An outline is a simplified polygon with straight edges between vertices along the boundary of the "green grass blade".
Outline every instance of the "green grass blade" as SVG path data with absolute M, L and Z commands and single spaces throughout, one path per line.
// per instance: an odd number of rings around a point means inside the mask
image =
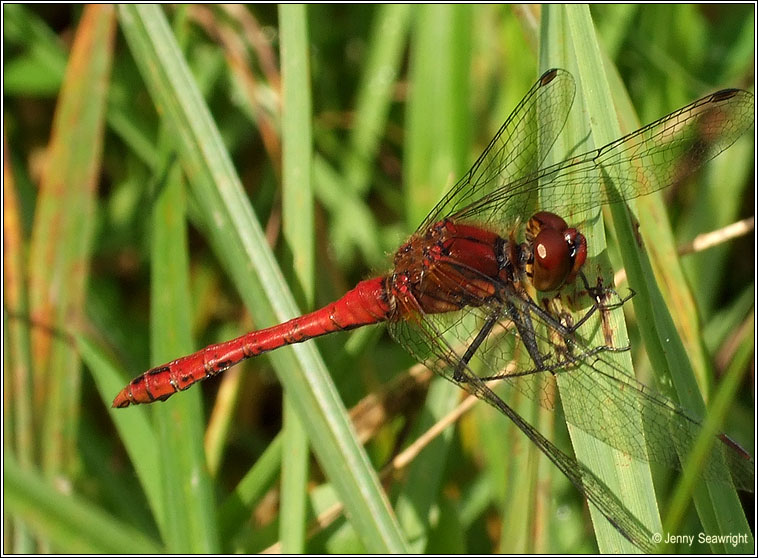
M 341 156 L 341 174 L 325 172 L 323 160 L 318 161 L 316 183 L 319 201 L 328 207 L 332 217 L 332 223 L 330 227 L 331 241 L 337 260 L 344 261 L 350 259 L 354 251 L 358 251 L 372 267 L 379 268 L 386 266 L 386 250 L 382 249 L 377 233 L 379 227 L 366 201 L 371 185 L 376 158 L 379 153 L 397 85 L 397 77 L 402 71 L 404 48 L 407 43 L 408 30 L 412 12 L 411 7 L 406 5 L 379 5 L 373 18 L 371 33 L 367 47 L 366 62 L 362 68 L 356 96 L 354 115 L 346 148 Z
M 409 5 L 390 4 L 378 6 L 369 43 L 368 54 L 357 94 L 354 125 L 351 129 L 350 146 L 344 165 L 345 183 L 357 194 L 364 195 L 368 189 L 371 176 L 372 164 L 377 153 L 382 132 L 385 128 L 394 89 L 402 60 L 403 48 L 406 44 L 408 27 L 412 11 Z
M 12 171 L 12 164 L 9 156 L 4 162 L 3 203 L 3 305 L 3 387 L 6 394 L 3 410 L 3 434 L 6 445 L 16 454 L 20 467 L 33 467 L 36 456 L 36 435 L 32 403 L 33 390 L 30 345 L 30 323 L 22 317 L 28 315 L 28 297 L 24 269 L 24 238 L 17 190 Z M 14 529 L 10 546 L 15 553 L 30 553 L 34 551 L 33 538 L 22 522 L 13 522 Z
M 577 144 L 586 134 L 586 121 L 576 121 L 582 106 L 588 111 L 595 145 L 603 145 L 621 135 L 609 129 L 595 129 L 599 125 L 613 121 L 612 111 L 600 112 L 610 105 L 596 98 L 599 85 L 589 83 L 602 67 L 593 27 L 586 7 L 567 7 L 565 11 L 551 9 L 548 18 L 551 30 L 542 37 L 548 40 L 541 54 L 547 57 L 547 62 L 543 62 L 543 69 L 554 65 L 567 67 L 577 78 L 577 99 L 563 135 L 564 149 Z M 660 528 L 654 489 L 649 467 L 602 443 L 577 428 L 569 427 L 576 458 L 590 468 L 618 497 L 630 513 L 643 522 L 652 533 Z M 610 524 L 594 506 L 590 506 L 600 552 L 633 552 L 638 550 Z M 583 230 L 587 239 L 592 264 L 603 269 L 604 284 L 609 284 L 611 268 L 607 259 L 597 257 L 604 253 L 605 243 L 602 225 L 598 224 Z M 611 326 L 616 333 L 616 346 L 625 346 L 627 335 L 619 312 L 614 312 Z M 633 375 L 630 354 L 611 355 L 629 375 Z M 603 333 L 598 329 L 589 340 L 592 346 L 604 345 Z M 555 45 L 566 45 L 564 52 L 555 52 Z M 619 425 L 624 417 L 610 417 Z M 592 145 L 582 145 L 582 151 L 591 149 Z M 590 275 L 588 279 L 592 284 L 595 278 Z M 572 396 L 562 390 L 563 396 Z M 558 385 L 563 385 L 559 377 Z
M 24 56 L 6 63 L 4 70 L 4 93 L 9 94 L 53 95 L 59 92 L 66 70 L 67 54 L 58 36 L 26 6 L 18 4 L 3 5 L 3 28 L 5 45 L 22 45 L 25 50 Z
M 229 540 L 247 527 L 246 523 L 249 516 L 249 510 L 261 499 L 274 483 L 278 476 L 281 467 L 283 440 L 279 434 L 269 445 L 254 465 L 236 487 L 234 491 L 220 507 L 218 516 L 219 520 L 220 536 L 221 540 Z
M 634 231 L 622 204 L 609 207 L 613 216 L 621 254 L 632 285 L 636 292 L 634 307 L 640 320 L 646 326 L 641 329 L 648 355 L 657 371 L 667 378 L 667 369 L 675 373 L 673 381 L 681 404 L 698 415 L 703 416 L 703 405 L 693 400 L 689 394 L 698 393 L 687 352 L 683 348 L 680 338 L 667 311 L 648 260 L 637 250 Z M 609 87 L 602 71 L 603 64 L 594 40 L 588 12 L 579 7 L 566 10 L 576 52 L 573 58 L 578 66 L 576 74 L 580 82 L 592 126 L 595 143 L 601 145 L 621 135 L 621 131 L 615 125 L 617 112 L 603 109 L 612 105 Z M 648 474 L 639 469 L 640 476 L 635 480 L 628 473 L 632 471 L 626 467 L 621 474 L 629 478 L 618 485 L 626 507 L 637 517 L 642 518 L 653 532 L 662 533 L 656 510 L 655 497 Z M 706 496 L 705 484 L 700 484 L 695 501 L 707 532 L 723 532 L 715 523 L 727 524 L 716 518 L 730 517 L 730 526 L 742 515 L 733 490 Z M 666 235 L 653 235 L 659 249 L 665 245 Z M 603 535 L 598 535 L 601 550 L 608 543 Z M 649 196 L 640 202 L 641 206 L 654 200 L 656 196 Z M 580 459 L 589 463 L 591 458 L 587 456 Z M 672 243 L 670 253 L 675 253 Z M 666 220 L 659 217 L 655 222 Z M 577 449 L 578 455 L 584 450 Z
M 135 553 L 156 555 L 164 551 L 156 542 L 146 537 L 142 533 L 124 525 L 80 497 L 62 494 L 30 469 L 22 469 L 9 452 L 5 452 L 3 463 L 3 494 L 6 510 L 24 522 L 33 531 L 53 545 L 54 551 L 67 554 L 97 554 L 102 555 L 123 553 L 126 548 Z
M 471 133 L 469 114 L 471 110 L 468 92 L 472 27 L 470 6 L 449 6 L 444 7 L 416 6 L 411 47 L 411 72 L 409 85 L 412 92 L 407 108 L 408 133 L 410 140 L 406 144 L 406 176 L 404 186 L 410 223 L 416 225 L 451 182 L 451 177 L 464 173 Z M 423 450 L 410 466 L 405 483 L 398 495 L 396 511 L 414 552 L 426 552 L 430 543 L 430 514 L 440 489 L 444 465 L 451 448 L 452 430 Z M 413 438 L 419 436 L 436 421 L 453 409 L 460 398 L 460 388 L 438 378 L 427 395 L 422 418 L 414 425 Z
M 469 84 L 470 54 L 465 48 L 457 49 L 457 42 L 470 43 L 471 38 L 466 36 L 466 25 L 470 17 L 467 6 L 448 6 L 442 7 L 418 6 L 415 13 L 411 81 L 420 90 L 413 92 L 407 112 L 406 162 L 404 168 L 405 207 L 409 228 L 417 226 L 427 213 L 450 187 L 470 162 L 468 148 L 471 134 L 470 107 L 459 100 L 467 96 Z M 438 149 L 440 144 L 450 146 L 445 149 Z
M 136 407 L 133 413 L 120 413 L 115 410 L 110 411 L 112 419 L 137 473 L 137 478 L 146 497 L 154 518 L 162 532 L 166 530 L 165 522 L 163 486 L 159 477 L 156 473 L 161 467 L 157 451 L 158 441 L 155 429 L 149 417 L 151 410 L 147 407 Z M 80 335 L 77 339 L 77 347 L 83 361 L 91 373 L 101 397 L 106 402 L 123 387 L 126 375 L 123 370 L 118 370 L 96 342 L 86 336 Z
M 168 548 L 175 553 L 210 553 L 219 551 L 215 517 L 215 500 L 207 469 L 203 444 L 204 415 L 202 410 L 201 393 L 197 390 L 182 397 L 177 397 L 166 403 L 165 408 L 153 410 L 158 438 L 158 445 L 150 450 L 158 454 L 164 501 L 163 536 Z M 168 135 L 164 132 L 160 141 L 166 173 L 164 182 L 158 185 L 158 194 L 153 205 L 151 247 L 151 364 L 158 365 L 193 351 L 190 328 L 189 262 L 186 233 L 184 186 L 179 166 L 175 162 Z
M 289 265 L 285 271 L 297 287 L 302 308 L 309 310 L 313 308 L 315 287 L 314 280 L 315 233 L 314 222 L 314 196 L 312 184 L 312 145 L 311 124 L 312 120 L 309 55 L 306 6 L 301 5 L 280 5 L 279 9 L 283 100 L 282 123 L 282 157 L 283 185 L 282 216 L 286 255 L 285 260 Z M 280 539 L 283 553 L 295 554 L 304 552 L 306 524 L 306 504 L 309 451 L 307 436 L 293 404 L 285 391 L 283 422 L 283 450 L 288 459 L 282 460 Z
M 125 6 L 120 8 L 121 24 L 155 102 L 159 106 L 176 138 L 179 158 L 190 181 L 193 193 L 204 210 L 211 241 L 247 306 L 254 311 L 261 324 L 271 324 L 297 315 L 298 311 L 270 252 L 215 127 L 158 8 L 149 6 Z M 321 463 L 344 502 L 352 522 L 367 548 L 377 551 L 401 550 L 403 546 L 398 527 L 392 518 L 375 476 L 364 453 L 356 441 L 343 406 L 329 377 L 312 344 L 306 344 L 273 352 L 270 357 L 283 384 L 293 398 Z
M 703 423 L 703 429 L 693 449 L 681 480 L 676 487 L 665 522 L 665 533 L 680 533 L 680 525 L 687 509 L 696 485 L 700 480 L 698 476 L 704 462 L 708 457 L 717 435 L 721 432 L 725 418 L 731 409 L 737 392 L 754 354 L 754 338 L 750 332 L 754 331 L 754 320 L 750 319 L 743 331 L 745 333 L 735 356 L 709 406 L 709 411 Z M 739 548 L 743 551 L 749 552 L 752 542 L 750 533 L 745 527 L 737 525 L 735 530 L 731 531 L 736 526 L 726 526 L 731 530 L 723 533 L 731 536 L 740 535 L 736 545 L 733 538 L 717 541 L 712 544 L 721 546 L 713 549 L 725 552 Z
M 107 87 L 111 67 L 115 26 L 113 7 L 90 6 L 85 9 L 79 25 L 58 103 L 44 175 L 41 181 L 29 253 L 29 309 L 32 319 L 43 326 L 32 331 L 32 355 L 34 363 L 34 405 L 42 423 L 41 448 L 43 469 L 48 475 L 71 474 L 75 468 L 78 422 L 80 411 L 80 361 L 75 349 L 64 335 L 54 335 L 56 331 L 69 333 L 72 328 L 82 327 L 85 295 L 95 222 L 95 204 L 103 141 Z
M 633 301 L 638 320 L 647 326 L 640 329 L 646 350 L 659 379 L 659 385 L 671 384 L 674 396 L 683 407 L 698 417 L 704 417 L 707 413 L 700 386 L 708 382 L 702 375 L 712 375 L 702 344 L 703 333 L 694 300 L 678 260 L 669 228 L 665 224 L 663 204 L 660 195 L 654 194 L 638 200 L 640 227 L 651 257 L 656 263 L 654 273 L 649 260 L 628 248 L 622 252 L 630 283 L 638 294 Z M 736 491 L 716 482 L 694 484 L 693 498 L 705 532 L 715 535 L 734 532 L 750 532 Z M 628 111 L 620 114 L 626 115 L 625 122 L 636 122 L 635 116 Z M 729 552 L 725 546 L 714 545 L 713 552 Z M 631 244 L 634 235 L 629 231 L 626 237 Z M 668 309 L 676 310 L 676 323 Z M 687 462 L 688 456 L 682 456 L 683 463 Z M 724 474 L 727 478 L 729 474 L 725 467 Z M 660 278 L 661 288 L 655 278 Z M 660 289 L 665 290 L 665 299 Z
M 712 376 L 711 366 L 702 344 L 702 326 L 689 285 L 682 271 L 667 218 L 662 193 L 657 193 L 637 200 L 640 227 L 650 259 L 636 249 L 636 234 L 625 213 L 614 213 L 614 223 L 630 285 L 637 293 L 633 300 L 634 310 L 640 323 L 645 325 L 640 330 L 647 354 L 655 371 L 659 386 L 671 386 L 669 395 L 696 417 L 705 417 L 707 413 L 702 394 L 708 381 L 705 376 Z M 705 533 L 716 535 L 735 532 L 750 532 L 736 491 L 718 482 L 700 482 L 695 485 L 693 497 Z M 627 131 L 635 129 L 640 123 L 628 106 L 619 113 Z M 733 548 L 714 543 L 713 552 L 731 552 Z M 614 88 L 615 106 L 624 106 L 619 99 L 623 96 Z M 682 455 L 682 463 L 686 464 L 689 456 Z M 724 474 L 726 479 L 729 474 L 725 467 Z

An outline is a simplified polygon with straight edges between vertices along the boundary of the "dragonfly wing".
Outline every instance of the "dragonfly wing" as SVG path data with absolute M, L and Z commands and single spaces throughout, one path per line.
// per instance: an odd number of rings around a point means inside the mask
M 446 216 L 453 213 L 506 184 L 517 183 L 520 178 L 537 172 L 564 126 L 575 95 L 575 83 L 570 73 L 560 69 L 553 69 L 544 73 L 521 101 L 495 135 L 487 147 L 465 176 L 449 191 L 430 213 L 418 229 L 423 231 Z
M 508 297 L 507 304 L 496 304 L 441 314 L 433 314 L 391 325 L 390 331 L 394 338 L 430 369 L 472 391 L 468 385 L 496 378 L 549 410 L 554 410 L 559 393 L 566 421 L 612 447 L 642 461 L 653 461 L 675 469 L 682 469 L 681 462 L 692 450 L 702 430 L 702 423 L 669 399 L 627 375 L 619 365 L 615 364 L 609 347 L 591 347 L 577 333 L 569 331 L 559 319 L 538 306 L 526 294 Z M 723 436 L 718 436 L 701 470 L 702 478 L 728 483 L 723 470 L 726 463 L 737 488 L 753 491 L 754 461 L 738 446 Z M 467 350 L 481 329 L 493 316 L 498 320 L 472 354 Z M 526 336 L 533 336 L 538 346 L 536 353 Z M 468 364 L 462 368 L 460 364 L 464 356 Z
M 611 446 L 637 458 L 660 463 L 674 469 L 682 469 L 682 463 L 694 448 L 704 425 L 671 400 L 623 373 L 609 356 L 592 356 L 577 367 L 565 367 L 557 371 L 564 413 L 567 421 Z M 732 479 L 738 489 L 752 491 L 754 484 L 754 461 L 740 448 L 729 443 L 728 439 L 717 436 L 710 452 L 703 462 L 700 474 L 704 479 L 728 483 L 725 466 L 730 470 Z
M 459 328 L 468 329 L 468 325 L 460 326 L 438 319 L 441 315 L 427 315 L 415 320 L 405 320 L 389 323 L 390 334 L 413 355 L 436 372 L 457 383 L 468 392 L 491 405 L 510 418 L 577 488 L 624 536 L 645 552 L 654 552 L 652 533 L 631 513 L 602 480 L 583 464 L 562 451 L 519 415 L 467 366 L 460 369 L 460 359 L 466 352 L 448 343 Z M 460 370 L 465 379 L 461 381 L 455 380 L 453 370 Z M 488 320 L 480 311 L 480 318 L 484 317 L 483 323 Z
M 506 229 L 518 215 L 529 215 L 537 199 L 539 186 L 539 208 L 559 214 L 570 223 L 574 215 L 603 204 L 614 203 L 645 195 L 680 182 L 731 145 L 754 126 L 754 95 L 746 91 L 731 89 L 721 91 L 705 97 L 603 147 L 568 159 L 510 183 L 502 183 L 498 188 L 450 216 L 453 221 L 487 223 Z

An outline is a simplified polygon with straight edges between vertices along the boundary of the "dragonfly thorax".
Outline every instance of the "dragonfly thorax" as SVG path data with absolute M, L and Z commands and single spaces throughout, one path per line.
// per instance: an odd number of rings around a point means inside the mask
M 397 252 L 394 259 L 394 269 L 389 279 L 388 286 L 400 312 L 440 313 L 453 311 L 468 306 L 481 306 L 497 296 L 502 284 L 514 281 L 515 266 L 510 261 L 509 242 L 496 233 L 474 225 L 459 224 L 447 219 L 434 224 L 424 233 L 418 233 L 409 239 Z

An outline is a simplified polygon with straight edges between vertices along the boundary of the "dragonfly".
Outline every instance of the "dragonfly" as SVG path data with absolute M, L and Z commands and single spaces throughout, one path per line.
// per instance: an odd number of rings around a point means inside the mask
M 626 201 L 681 182 L 753 127 L 754 96 L 745 90 L 727 89 L 713 93 L 609 144 L 549 166 L 543 163 L 564 127 L 575 96 L 576 84 L 570 72 L 551 68 L 536 81 L 470 169 L 436 205 L 414 233 L 396 252 L 390 273 L 362 281 L 340 299 L 320 309 L 272 327 L 254 331 L 153 368 L 136 377 L 116 395 L 113 408 L 162 401 L 200 381 L 220 373 L 243 360 L 285 346 L 331 333 L 384 322 L 393 338 L 425 366 L 483 400 L 510 418 L 627 539 L 644 550 L 653 551 L 651 533 L 589 468 L 554 445 L 507 404 L 493 389 L 493 383 L 504 383 L 548 409 L 555 409 L 557 389 L 577 395 L 561 399 L 566 421 L 612 447 L 640 460 L 658 462 L 678 470 L 702 429 L 701 421 L 677 404 L 624 373 L 609 354 L 629 348 L 592 344 L 579 331 L 593 316 L 621 306 L 628 300 L 600 282 L 592 286 L 583 272 L 589 247 L 579 227 L 569 225 L 566 219 L 602 205 Z M 718 434 L 700 476 L 752 491 L 754 480 L 754 458 L 725 434 Z M 538 302 L 537 293 L 556 293 L 577 282 L 591 303 L 583 316 L 572 323 L 570 316 Z

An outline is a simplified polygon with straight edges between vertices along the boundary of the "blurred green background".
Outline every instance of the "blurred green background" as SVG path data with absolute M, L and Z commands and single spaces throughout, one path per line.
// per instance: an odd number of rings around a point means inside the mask
M 163 124 L 133 41 L 123 35 L 128 12 L 63 5 L 4 5 L 4 350 L 5 552 L 260 552 L 286 537 L 279 469 L 291 446 L 282 446 L 282 392 L 268 356 L 254 359 L 167 402 L 131 414 L 128 425 L 116 428 L 105 376 L 108 369 L 121 385 L 152 365 L 267 324 L 268 317 L 248 313 L 221 251 L 208 232 L 214 217 L 192 191 L 179 188 L 169 202 L 158 202 L 181 178 L 174 151 L 178 132 Z M 163 8 L 257 217 L 301 308 L 322 306 L 342 295 L 358 281 L 388 269 L 394 252 L 451 184 L 466 171 L 537 76 L 540 8 L 496 6 L 308 6 L 304 16 L 309 81 L 298 94 L 311 112 L 313 210 L 311 231 L 301 238 L 283 234 L 282 146 L 281 15 L 276 5 L 226 7 L 194 5 Z M 526 440 L 512 434 L 505 418 L 479 405 L 413 461 L 412 469 L 386 475 L 382 481 L 410 549 L 428 553 L 593 552 L 596 548 L 586 502 L 550 465 L 539 466 L 541 493 L 526 492 L 516 507 L 512 494 L 536 482 L 509 476 L 511 454 L 523 451 Z M 600 46 L 621 77 L 643 124 L 710 92 L 724 87 L 754 88 L 754 5 L 600 6 L 591 8 Z M 752 452 L 754 245 L 752 234 L 706 252 L 684 257 L 681 263 L 695 306 L 696 332 L 710 365 L 701 387 L 707 394 L 731 368 L 745 374 L 724 427 Z M 315 343 L 348 410 L 368 395 L 388 394 L 378 426 L 356 422 L 376 471 L 423 432 L 434 414 L 456 402 L 460 394 L 407 380 L 413 360 L 378 327 L 325 337 Z M 696 182 L 665 194 L 676 245 L 754 213 L 754 152 L 747 137 L 712 164 Z M 274 549 L 307 553 L 380 551 L 342 515 L 319 530 L 313 520 L 338 500 L 319 461 L 306 456 L 299 494 L 307 494 L 291 545 Z M 203 478 L 202 515 L 191 515 L 184 529 L 167 536 L 171 506 L 150 498 L 149 482 L 166 483 L 166 471 L 183 466 Z M 151 267 L 160 251 L 153 213 L 161 211 L 181 224 L 187 203 L 186 261 L 158 279 Z M 183 293 L 184 348 L 159 359 L 150 350 L 168 331 L 156 331 L 155 298 Z M 316 255 L 309 288 L 291 278 L 298 251 L 287 238 L 298 238 Z M 194 458 L 168 465 L 161 441 L 173 435 L 179 445 L 196 446 Z M 630 316 L 635 361 L 643 378 L 653 379 Z M 173 404 L 196 392 L 192 428 Z M 671 490 L 664 470 L 656 487 L 663 516 Z M 698 516 L 689 508 L 681 531 L 698 532 Z M 182 242 L 162 247 L 167 259 L 184 253 Z M 555 438 L 566 440 L 565 428 L 553 425 Z M 84 45 L 76 59 L 71 57 L 76 39 Z M 708 545 L 680 550 L 707 553 Z M 127 450 L 125 436 L 137 443 Z

